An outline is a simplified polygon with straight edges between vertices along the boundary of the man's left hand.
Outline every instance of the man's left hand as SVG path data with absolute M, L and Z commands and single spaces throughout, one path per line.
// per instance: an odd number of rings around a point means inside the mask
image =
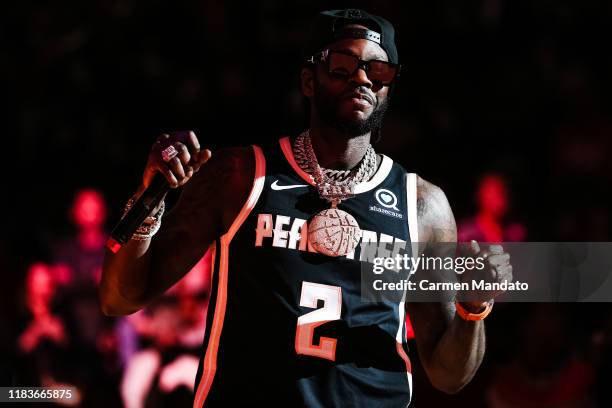
M 460 280 L 471 285 L 474 280 L 482 280 L 486 283 L 491 283 L 512 282 L 513 278 L 512 271 L 512 266 L 509 261 L 510 255 L 506 253 L 501 245 L 489 245 L 488 249 L 481 249 L 479 244 L 473 239 L 469 245 L 470 254 L 475 258 L 483 258 L 484 269 L 467 271 L 460 276 Z M 488 303 L 497 296 L 505 291 L 502 290 L 484 290 L 468 294 L 469 300 L 460 302 L 467 310 L 473 313 L 478 313 L 484 310 Z

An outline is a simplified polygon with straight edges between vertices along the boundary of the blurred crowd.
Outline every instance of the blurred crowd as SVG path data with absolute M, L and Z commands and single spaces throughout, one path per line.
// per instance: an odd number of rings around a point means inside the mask
M 606 38 L 611 38 L 612 3 L 605 1 L 534 0 L 422 1 L 295 1 L 232 2 L 189 0 L 177 2 L 122 0 L 41 2 L 25 0 L 4 5 L 0 18 L 0 77 L 5 103 L 0 111 L 7 150 L 4 196 L 10 210 L 4 213 L 0 243 L 0 328 L 0 385 L 72 384 L 78 388 L 82 406 L 163 406 L 189 399 L 204 327 L 210 270 L 206 258 L 159 303 L 131 317 L 113 319 L 101 316 L 96 296 L 105 236 L 139 182 L 150 145 L 157 134 L 175 129 L 193 129 L 211 150 L 230 145 L 268 142 L 286 134 L 294 134 L 306 126 L 297 83 L 301 44 L 310 19 L 320 9 L 359 7 L 387 17 L 396 25 L 402 74 L 383 128 L 382 140 L 374 147 L 445 190 L 457 218 L 460 240 L 505 241 L 609 241 L 612 132 L 612 63 Z M 488 320 L 489 350 L 481 372 L 458 397 L 447 397 L 432 390 L 419 366 L 414 344 L 411 351 L 415 369 L 415 407 L 444 404 L 497 407 L 610 407 L 605 378 L 612 364 L 612 316 L 609 304 L 499 304 Z
M 130 316 L 117 318 L 106 317 L 101 314 L 96 289 L 99 281 L 105 241 L 106 202 L 102 193 L 94 189 L 77 190 L 68 213 L 75 233 L 48 243 L 51 257 L 49 262 L 36 261 L 28 265 L 17 287 L 15 314 L 4 314 L 5 339 L 3 363 L 10 376 L 3 385 L 40 386 L 75 386 L 77 398 L 65 405 L 92 407 L 123 406 L 130 408 L 188 406 L 193 397 L 193 388 L 204 334 L 211 276 L 211 261 L 209 253 L 178 283 L 154 304 Z M 457 396 L 446 396 L 431 387 L 418 359 L 413 330 L 407 320 L 415 382 L 415 406 L 436 406 L 446 404 L 495 408 L 516 407 L 607 407 L 611 401 L 605 381 L 612 362 L 612 308 L 598 305 L 544 304 L 502 304 L 487 321 L 489 350 L 482 368 L 470 385 Z M 511 205 L 505 178 L 498 173 L 484 174 L 475 188 L 475 213 L 459 221 L 459 241 L 475 239 L 484 242 L 522 241 L 527 235 L 527 226 L 511 216 Z
M 98 190 L 84 189 L 77 192 L 70 211 L 71 220 L 75 228 L 75 234 L 50 244 L 52 258 L 50 262 L 34 262 L 27 267 L 23 283 L 18 289 L 17 315 L 10 316 L 15 335 L 10 362 L 12 383 L 20 385 L 41 386 L 66 385 L 75 387 L 77 397 L 71 404 L 82 406 L 124 406 L 128 408 L 151 406 L 167 406 L 173 402 L 186 407 L 192 399 L 192 392 L 205 326 L 209 290 L 211 258 L 207 255 L 158 302 L 142 311 L 124 318 L 109 318 L 101 314 L 97 291 L 107 233 L 104 229 L 107 208 L 103 195 Z

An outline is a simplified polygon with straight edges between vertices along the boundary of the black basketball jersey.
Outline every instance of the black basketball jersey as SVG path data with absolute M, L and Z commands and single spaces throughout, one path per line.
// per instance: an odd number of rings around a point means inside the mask
M 227 233 L 213 244 L 212 289 L 202 354 L 196 380 L 194 407 L 231 406 L 235 404 L 254 406 L 279 405 L 290 407 L 406 407 L 411 399 L 411 373 L 407 350 L 403 301 L 364 302 L 361 297 L 361 246 L 347 256 L 331 257 L 314 252 L 307 242 L 308 218 L 331 205 L 320 198 L 312 180 L 295 162 L 289 138 L 284 138 L 267 150 L 253 145 L 256 166 L 252 189 L 247 201 Z M 411 243 L 418 241 L 416 226 L 416 177 L 385 155 L 372 180 L 356 185 L 355 196 L 340 203 L 338 207 L 354 216 L 362 231 L 361 243 L 374 242 L 404 246 L 409 257 L 412 252 Z

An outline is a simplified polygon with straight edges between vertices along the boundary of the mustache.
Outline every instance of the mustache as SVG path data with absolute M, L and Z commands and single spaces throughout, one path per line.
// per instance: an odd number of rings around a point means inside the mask
M 359 86 L 359 87 L 351 89 L 341 95 L 341 98 L 350 98 L 354 97 L 363 98 L 369 101 L 374 107 L 378 105 L 378 101 L 375 95 L 369 91 L 367 87 Z

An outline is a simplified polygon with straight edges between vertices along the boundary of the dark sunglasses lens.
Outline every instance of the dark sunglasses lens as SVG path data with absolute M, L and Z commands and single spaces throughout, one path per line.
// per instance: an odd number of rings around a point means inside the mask
M 329 59 L 329 73 L 344 76 L 348 76 L 353 74 L 356 70 L 358 66 L 358 60 L 356 57 L 344 54 L 330 52 Z
M 373 81 L 382 83 L 383 85 L 387 85 L 391 83 L 395 77 L 397 72 L 397 67 L 396 65 L 380 61 L 371 61 L 368 73 L 368 77 Z

